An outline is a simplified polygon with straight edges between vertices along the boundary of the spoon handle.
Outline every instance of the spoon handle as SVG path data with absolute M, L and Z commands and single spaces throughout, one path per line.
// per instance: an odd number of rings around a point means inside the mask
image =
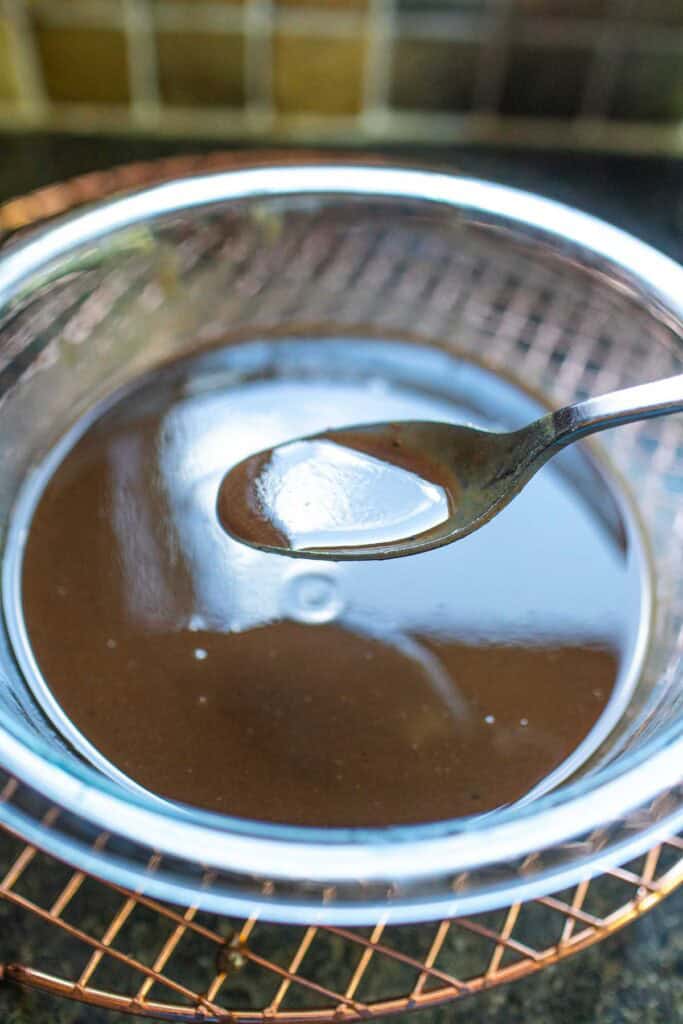
M 550 443 L 552 447 L 566 445 L 586 435 L 612 427 L 636 421 L 683 411 L 683 374 L 594 397 L 558 410 L 550 415 L 554 435 Z

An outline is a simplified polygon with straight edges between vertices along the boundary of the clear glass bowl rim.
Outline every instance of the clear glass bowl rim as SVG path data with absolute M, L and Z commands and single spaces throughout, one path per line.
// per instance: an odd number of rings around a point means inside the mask
M 17 728 L 0 725 L 0 762 L 10 773 L 51 801 L 105 831 L 115 822 L 117 835 L 150 845 L 169 856 L 193 863 L 206 863 L 237 878 L 258 875 L 304 886 L 315 883 L 345 886 L 340 905 L 326 908 L 328 918 L 355 924 L 373 920 L 387 906 L 363 903 L 361 886 L 367 882 L 410 883 L 411 904 L 391 911 L 392 920 L 421 920 L 453 909 L 453 890 L 437 882 L 456 873 L 509 862 L 564 843 L 623 818 L 669 790 L 673 795 L 683 767 L 683 724 L 679 722 L 616 764 L 526 805 L 479 818 L 382 829 L 315 829 L 253 822 L 186 808 L 161 809 L 141 795 L 123 790 L 88 766 L 69 762 Z M 85 245 L 93 246 L 110 233 L 163 216 L 234 200 L 264 197 L 326 196 L 401 199 L 434 203 L 484 217 L 487 222 L 520 228 L 559 247 L 579 251 L 586 263 L 609 274 L 683 334 L 683 268 L 653 248 L 601 220 L 554 201 L 513 188 L 476 179 L 407 168 L 330 162 L 237 169 L 173 181 L 99 204 L 42 229 L 0 257 L 0 315 L 46 266 Z M 674 800 L 675 806 L 651 827 L 635 830 L 632 838 L 602 849 L 589 860 L 594 871 L 638 855 L 655 841 L 683 827 L 683 800 Z M 178 900 L 191 893 L 160 879 L 156 884 L 140 864 L 97 859 L 97 873 L 129 888 L 138 883 L 163 898 Z M 0 818 L 49 851 L 74 862 L 73 844 L 54 830 L 19 820 L 9 805 L 0 804 Z M 276 916 L 288 920 L 310 921 L 314 909 L 303 893 Z M 561 888 L 589 874 L 585 861 L 552 872 L 552 887 Z M 457 901 L 458 911 L 477 912 L 501 905 L 505 899 L 473 894 Z M 515 885 L 516 898 L 549 892 L 549 877 Z M 241 897 L 236 883 L 235 895 L 222 902 L 225 910 L 239 912 L 254 905 L 254 895 Z M 425 899 L 414 902 L 423 882 Z

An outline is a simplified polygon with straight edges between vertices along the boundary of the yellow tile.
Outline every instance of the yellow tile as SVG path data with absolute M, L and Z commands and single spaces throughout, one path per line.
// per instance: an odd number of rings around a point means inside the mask
M 320 38 L 312 36 L 295 36 L 278 33 L 275 38 L 274 81 L 275 104 L 280 111 L 342 115 L 354 114 L 361 109 L 363 69 L 365 46 L 364 38 Z
M 126 42 L 123 33 L 113 29 L 39 25 L 36 34 L 48 94 L 53 100 L 106 104 L 126 103 L 129 97 Z
M 429 39 L 406 39 L 397 40 L 394 50 L 391 95 L 393 105 L 405 109 L 415 109 L 461 111 L 471 108 L 479 58 L 479 49 L 477 44 L 449 40 Z
M 195 105 L 214 106 L 229 106 L 242 104 L 244 100 L 243 62 L 244 50 L 243 38 L 233 35 L 160 31 L 157 35 L 157 48 L 161 94 L 163 100 L 170 105 L 190 106 Z
M 12 39 L 9 26 L 4 20 L 0 19 L 0 101 L 10 101 L 19 98 L 19 88 L 14 61 Z

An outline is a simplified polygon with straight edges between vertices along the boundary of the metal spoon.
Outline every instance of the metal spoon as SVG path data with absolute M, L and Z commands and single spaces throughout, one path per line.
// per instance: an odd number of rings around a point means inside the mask
M 634 421 L 683 411 L 683 374 L 592 398 L 549 414 L 516 431 L 501 433 L 444 423 L 409 421 L 351 426 L 292 441 L 251 456 L 226 473 L 218 494 L 217 512 L 224 529 L 235 538 L 259 549 L 300 557 L 337 560 L 384 559 L 418 553 L 458 540 L 485 524 L 511 501 L 532 477 L 558 450 L 589 434 Z

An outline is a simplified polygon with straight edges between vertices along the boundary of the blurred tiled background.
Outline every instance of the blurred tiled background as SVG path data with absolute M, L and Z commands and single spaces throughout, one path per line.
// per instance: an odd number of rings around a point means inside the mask
M 683 0 L 240 0 L 0 0 L 0 128 L 38 128 L 235 138 L 352 142 L 397 141 L 449 143 L 472 140 L 677 152 L 683 150 Z

